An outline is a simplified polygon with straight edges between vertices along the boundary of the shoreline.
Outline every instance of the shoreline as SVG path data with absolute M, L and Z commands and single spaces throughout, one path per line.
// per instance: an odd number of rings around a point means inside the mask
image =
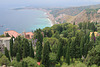
M 55 25 L 53 24 L 58 24 L 55 19 L 53 15 L 49 13 L 51 12 L 51 11 L 41 8 L 32 8 L 26 7 L 28 8 L 24 7 L 26 8 L 17 8 L 13 10 L 20 10 L 27 9 L 31 10 L 29 9 L 34 10 L 38 10 L 46 12 L 44 13 L 49 17 L 47 17 L 50 22 L 51 26 Z
M 35 10 L 40 10 L 45 12 L 45 14 L 49 17 L 47 17 L 51 24 L 51 26 L 54 26 L 52 25 L 57 24 L 53 15 L 49 13 L 51 12 L 45 9 L 39 8 L 41 9 L 37 9 Z

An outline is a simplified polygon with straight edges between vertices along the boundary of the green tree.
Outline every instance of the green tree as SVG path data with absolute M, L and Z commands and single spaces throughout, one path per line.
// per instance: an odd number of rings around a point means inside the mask
M 27 62 L 23 61 L 22 62 L 22 67 L 28 67 L 28 66 Z
M 41 57 L 42 53 L 42 44 L 39 42 L 37 42 L 36 49 L 36 57 L 38 62 L 40 62 L 42 55 Z
M 7 57 L 3 55 L 0 59 L 0 65 L 6 65 L 7 66 L 10 62 Z
M 22 53 L 23 58 L 27 57 L 27 50 L 25 49 L 27 49 L 25 44 L 24 43 L 23 50 L 23 55 Z
M 43 53 L 42 58 L 42 64 L 46 66 L 44 67 L 49 67 L 49 51 L 50 53 L 48 45 L 49 45 L 49 44 L 48 40 L 44 45 L 43 50 L 43 52 L 42 55 Z
M 70 45 L 70 56 L 72 60 L 73 63 L 73 58 L 75 58 L 75 52 L 76 46 L 75 48 L 76 44 L 75 46 L 75 40 L 73 40 Z
M 91 49 L 88 53 L 87 58 L 86 56 L 85 62 L 88 64 L 86 65 L 91 65 L 95 64 L 99 66 L 100 66 L 100 45 L 97 45 Z
M 32 46 L 32 42 L 30 48 L 30 57 L 34 58 L 34 51 Z
M 70 64 L 70 46 L 69 48 L 70 42 L 67 47 L 66 59 L 66 61 L 68 64 L 69 66 Z
M 10 37 L 11 36 L 7 33 L 6 32 L 6 37 Z
M 10 62 L 10 58 L 8 49 L 5 47 L 5 55 L 9 60 Z
M 13 56 L 13 41 L 14 37 L 12 35 L 12 38 L 10 40 L 10 54 L 12 58 Z
M 36 34 L 35 38 L 39 41 L 40 41 L 41 45 L 43 41 L 43 34 L 42 36 L 41 31 L 37 31 Z
M 79 29 L 82 29 L 82 23 L 77 24 L 79 25 Z
M 73 25 L 75 25 L 75 22 L 73 22 Z
M 63 47 L 60 41 L 59 44 L 57 55 L 56 60 L 59 61 L 61 56 L 62 56 L 63 51 Z
M 80 46 L 80 57 L 81 59 L 84 54 L 84 35 L 81 39 Z
M 17 53 L 16 58 L 19 63 L 20 61 L 20 55 L 21 54 Z

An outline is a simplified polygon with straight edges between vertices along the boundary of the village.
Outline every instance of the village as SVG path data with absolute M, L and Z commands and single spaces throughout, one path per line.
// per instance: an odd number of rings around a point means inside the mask
M 4 49 L 6 46 L 9 51 L 10 49 L 10 40 L 12 36 L 15 38 L 19 36 L 23 37 L 24 38 L 29 39 L 29 40 L 33 38 L 34 35 L 33 32 L 24 32 L 20 34 L 17 32 L 13 30 L 9 30 L 11 31 L 5 31 L 3 35 L 6 37 L 1 37 L 0 38 L 0 52 L 4 53 Z M 7 33 L 10 37 L 7 37 L 6 38 Z M 14 42 L 14 39 L 13 40 Z

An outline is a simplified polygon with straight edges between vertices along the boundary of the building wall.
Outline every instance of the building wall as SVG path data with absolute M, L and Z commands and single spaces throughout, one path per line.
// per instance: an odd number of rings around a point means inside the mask
M 0 45 L 4 44 L 3 45 L 5 48 L 6 46 L 9 51 L 10 49 L 10 41 L 11 37 L 7 37 L 9 38 L 0 38 Z

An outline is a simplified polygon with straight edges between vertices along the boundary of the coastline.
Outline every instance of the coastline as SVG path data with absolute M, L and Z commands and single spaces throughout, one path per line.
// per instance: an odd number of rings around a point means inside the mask
M 51 24 L 51 26 L 54 26 L 52 25 L 57 24 L 53 15 L 49 13 L 51 12 L 45 9 L 39 8 L 41 9 L 36 9 L 39 10 L 46 12 L 44 13 L 49 17 L 47 17 Z
M 12 10 L 21 10 L 25 9 L 34 10 L 38 10 L 46 12 L 44 13 L 49 17 L 47 17 L 50 22 L 51 26 L 55 25 L 53 24 L 58 24 L 55 19 L 53 15 L 49 13 L 51 12 L 51 10 L 47 10 L 42 8 L 34 8 L 30 7 L 27 7 L 23 8 L 16 8 Z

